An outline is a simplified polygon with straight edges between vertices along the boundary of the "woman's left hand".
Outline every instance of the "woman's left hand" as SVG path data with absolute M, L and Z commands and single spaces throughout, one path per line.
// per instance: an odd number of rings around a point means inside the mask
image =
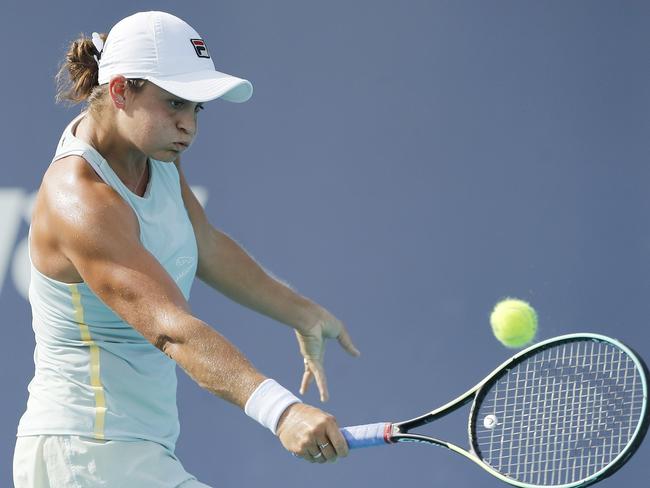
M 336 338 L 343 349 L 353 356 L 359 356 L 360 352 L 353 344 L 344 324 L 326 310 L 320 307 L 318 317 L 310 326 L 300 329 L 296 329 L 296 335 L 304 361 L 305 368 L 299 394 L 304 395 L 311 381 L 315 379 L 320 395 L 321 402 L 327 401 L 329 396 L 326 377 L 323 364 L 325 347 L 325 339 L 332 339 Z

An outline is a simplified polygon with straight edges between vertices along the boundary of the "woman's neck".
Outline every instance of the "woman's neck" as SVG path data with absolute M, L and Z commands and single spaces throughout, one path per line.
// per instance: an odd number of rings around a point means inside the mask
M 91 113 L 87 113 L 77 125 L 74 136 L 93 146 L 100 153 L 127 188 L 141 197 L 146 189 L 149 177 L 148 157 L 136 148 L 120 135 L 110 117 L 98 121 Z

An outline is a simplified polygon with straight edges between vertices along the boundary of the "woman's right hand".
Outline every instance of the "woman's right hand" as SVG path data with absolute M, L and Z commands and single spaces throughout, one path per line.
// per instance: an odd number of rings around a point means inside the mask
M 340 431 L 335 418 L 319 409 L 303 403 L 296 403 L 289 406 L 280 417 L 276 431 L 284 447 L 294 455 L 313 463 L 333 462 L 339 457 L 344 457 L 348 455 L 348 445 Z

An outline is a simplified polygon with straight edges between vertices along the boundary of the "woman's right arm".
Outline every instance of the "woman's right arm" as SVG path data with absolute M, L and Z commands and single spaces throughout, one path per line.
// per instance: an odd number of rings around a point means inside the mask
M 87 175 L 67 176 L 56 179 L 56 184 L 43 185 L 42 190 L 45 205 L 38 206 L 47 212 L 47 221 L 59 252 L 69 259 L 84 281 L 101 300 L 149 341 L 179 364 L 199 385 L 220 397 L 243 408 L 251 395 L 265 378 L 234 345 L 207 324 L 192 315 L 188 304 L 177 285 L 155 257 L 144 248 L 139 239 L 140 230 L 138 220 L 131 207 L 111 188 L 101 182 L 93 173 Z M 303 405 L 296 405 L 288 408 L 277 428 L 283 444 L 298 456 L 308 456 L 307 451 L 325 431 L 340 435 L 334 418 L 317 409 Z M 347 446 L 342 438 L 336 440 L 342 455 L 347 454 Z
M 69 259 L 84 281 L 98 297 L 126 322 L 130 324 L 150 342 L 177 362 L 198 383 L 215 394 L 241 407 L 259 383 L 265 379 L 233 345 L 205 323 L 191 314 L 189 305 L 174 281 L 154 256 L 145 249 L 139 239 L 140 230 L 138 220 L 131 207 L 111 188 L 105 184 L 81 178 L 73 184 L 59 181 L 55 190 L 45 188 L 55 198 L 47 198 L 48 223 L 58 244 L 59 252 Z

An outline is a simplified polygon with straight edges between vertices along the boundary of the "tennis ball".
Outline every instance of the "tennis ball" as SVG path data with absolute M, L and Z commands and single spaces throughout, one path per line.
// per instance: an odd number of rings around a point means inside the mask
M 514 298 L 506 298 L 495 305 L 490 317 L 490 321 L 494 335 L 504 345 L 511 348 L 519 348 L 531 342 L 535 336 L 537 329 L 537 314 L 530 304 L 522 300 Z

